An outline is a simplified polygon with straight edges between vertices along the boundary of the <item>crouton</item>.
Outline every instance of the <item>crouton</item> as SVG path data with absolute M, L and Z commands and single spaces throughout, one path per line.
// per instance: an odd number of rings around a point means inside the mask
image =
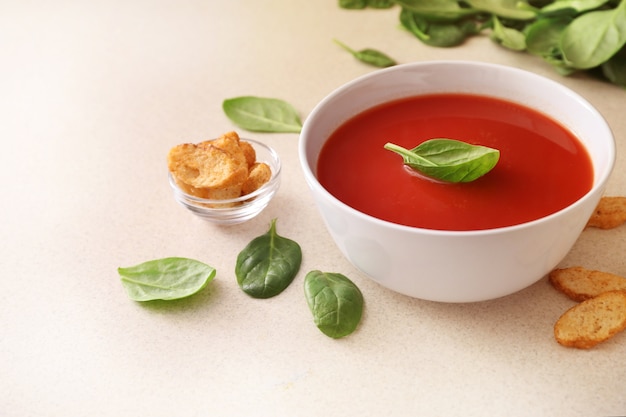
M 626 291 L 608 291 L 585 301 L 567 310 L 557 321 L 554 326 L 554 334 L 558 343 L 564 346 L 573 347 L 581 349 L 588 349 L 609 339 L 626 328 Z
M 244 183 L 242 187 L 242 195 L 247 195 L 258 189 L 267 182 L 268 182 L 271 177 L 271 172 L 270 168 L 267 164 L 263 163 L 255 163 L 251 166 L 247 180 Z
M 256 152 L 255 150 L 250 143 L 245 141 L 241 141 L 240 144 L 241 149 L 245 157 L 248 164 L 248 168 L 251 169 L 252 167 L 256 162 Z
M 549 275 L 549 281 L 554 287 L 575 301 L 583 301 L 594 297 L 604 292 L 615 290 L 626 290 L 626 278 L 606 272 L 586 269 L 582 267 L 569 267 L 571 268 L 557 269 L 553 270 Z
M 626 197 L 602 197 L 594 212 L 588 221 L 587 227 L 594 227 L 604 229 L 609 229 L 617 227 L 626 222 Z

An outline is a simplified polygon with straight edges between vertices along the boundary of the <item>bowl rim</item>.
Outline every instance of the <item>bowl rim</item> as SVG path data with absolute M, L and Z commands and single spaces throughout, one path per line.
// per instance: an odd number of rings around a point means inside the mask
M 171 171 L 167 170 L 168 177 L 168 181 L 175 194 L 182 197 L 186 200 L 195 204 L 201 204 L 222 205 L 236 203 L 244 203 L 235 206 L 223 207 L 202 207 L 209 211 L 230 211 L 243 209 L 252 204 L 257 197 L 275 189 L 280 177 L 282 166 L 278 153 L 270 146 L 257 140 L 242 137 L 240 140 L 251 143 L 256 151 L 259 147 L 269 153 L 272 161 L 269 165 L 272 172 L 270 180 L 251 193 L 234 198 L 228 199 L 207 199 L 191 195 L 182 190 L 177 184 Z M 262 160 L 257 162 L 268 162 Z
M 322 99 L 313 109 L 303 124 L 299 139 L 298 151 L 302 169 L 306 180 L 310 187 L 315 188 L 324 195 L 326 199 L 343 210 L 351 213 L 364 221 L 372 222 L 378 226 L 390 228 L 405 232 L 424 234 L 434 236 L 481 236 L 508 233 L 523 229 L 534 227 L 576 209 L 600 190 L 604 188 L 613 171 L 616 158 L 616 147 L 615 138 L 607 121 L 597 109 L 585 98 L 559 82 L 535 73 L 510 66 L 479 61 L 457 60 L 435 60 L 429 61 L 405 63 L 367 73 L 347 82 L 333 90 Z M 611 139 L 607 145 L 608 150 L 607 167 L 598 178 L 594 178 L 594 182 L 591 188 L 581 197 L 569 205 L 551 214 L 526 222 L 508 226 L 487 229 L 465 230 L 450 230 L 430 229 L 404 225 L 384 220 L 362 212 L 348 205 L 333 195 L 321 185 L 309 165 L 306 151 L 308 134 L 311 129 L 311 123 L 326 106 L 330 102 L 355 86 L 389 73 L 403 71 L 408 68 L 416 69 L 434 66 L 448 66 L 489 68 L 499 71 L 508 72 L 530 78 L 549 85 L 576 100 L 595 116 Z

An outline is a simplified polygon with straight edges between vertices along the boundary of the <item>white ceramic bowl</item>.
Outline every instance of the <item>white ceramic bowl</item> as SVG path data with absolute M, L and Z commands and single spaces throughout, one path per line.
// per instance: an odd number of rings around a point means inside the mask
M 168 179 L 176 201 L 192 213 L 209 222 L 221 225 L 232 225 L 242 223 L 255 217 L 267 206 L 280 187 L 281 177 L 281 163 L 278 155 L 275 150 L 261 142 L 251 139 L 241 138 L 255 148 L 257 162 L 267 162 L 272 172 L 270 180 L 258 189 L 251 193 L 237 198 L 222 200 L 205 199 L 188 194 L 179 187 L 170 172 L 168 172 Z
M 509 67 L 477 62 L 441 61 L 406 64 L 372 72 L 342 86 L 323 99 L 314 109 L 304 123 L 299 144 L 299 154 L 304 174 L 322 218 L 339 249 L 352 264 L 381 285 L 408 296 L 440 302 L 471 302 L 492 299 L 511 294 L 532 285 L 558 265 L 574 244 L 600 199 L 614 165 L 615 145 L 611 130 L 599 112 L 582 97 L 560 84 L 532 73 Z M 575 203 L 549 216 L 515 226 L 475 231 L 440 231 L 403 226 L 378 219 L 351 208 L 330 194 L 316 179 L 316 166 L 319 153 L 329 135 L 346 120 L 371 107 L 403 97 L 445 92 L 484 95 L 516 102 L 539 111 L 558 121 L 573 132 L 588 150 L 594 170 L 593 188 Z

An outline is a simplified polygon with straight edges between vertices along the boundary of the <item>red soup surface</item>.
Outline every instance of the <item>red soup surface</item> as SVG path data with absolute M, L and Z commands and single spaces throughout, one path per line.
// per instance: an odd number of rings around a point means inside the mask
M 349 120 L 332 133 L 323 147 L 318 160 L 317 179 L 331 194 L 349 206 L 374 217 L 402 225 L 441 230 L 478 230 L 509 226 L 538 219 L 564 208 L 581 197 L 592 188 L 593 172 L 590 158 L 583 146 L 571 132 L 550 118 L 532 109 L 510 102 L 489 97 L 463 94 L 437 94 L 393 101 L 368 110 Z M 494 169 L 484 176 L 470 183 L 443 183 L 421 177 L 403 164 L 401 156 L 383 148 L 388 141 L 409 149 L 431 138 L 448 138 L 495 148 L 500 151 L 500 160 Z

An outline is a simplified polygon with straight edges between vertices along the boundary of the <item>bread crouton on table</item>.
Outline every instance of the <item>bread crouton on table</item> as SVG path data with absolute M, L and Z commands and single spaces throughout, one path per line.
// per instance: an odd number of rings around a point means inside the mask
M 553 270 L 548 277 L 551 284 L 557 289 L 575 301 L 583 301 L 594 297 L 611 290 L 626 290 L 626 278 L 621 276 L 606 272 L 587 269 L 579 266 Z
M 256 152 L 250 143 L 241 140 L 236 132 L 228 132 L 216 139 L 206 141 L 196 144 L 186 143 L 175 146 L 169 151 L 167 159 L 168 168 L 179 187 L 188 194 L 205 199 L 220 200 L 236 198 L 246 195 L 256 190 L 269 181 L 271 177 L 271 169 L 265 162 L 256 162 Z
M 602 229 L 609 229 L 617 227 L 626 222 L 626 197 L 616 196 L 606 196 L 601 198 L 595 210 L 591 216 L 587 224 L 587 227 L 594 227 Z
M 626 291 L 619 290 L 605 292 L 595 297 L 582 302 L 566 311 L 557 321 L 554 326 L 554 334 L 558 343 L 565 346 L 583 349 L 588 349 L 612 337 L 626 328 Z

